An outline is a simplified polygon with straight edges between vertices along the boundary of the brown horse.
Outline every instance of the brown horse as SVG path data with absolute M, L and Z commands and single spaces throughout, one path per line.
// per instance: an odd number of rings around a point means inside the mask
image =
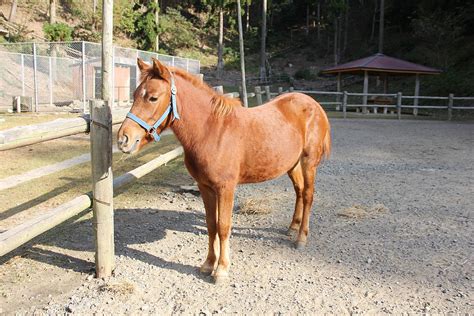
M 250 108 L 242 107 L 240 101 L 219 95 L 197 78 L 177 68 L 168 68 L 154 58 L 152 67 L 138 59 L 138 65 L 141 71 L 141 82 L 134 94 L 134 102 L 128 117 L 123 123 L 118 133 L 118 146 L 124 153 L 134 153 L 155 138 L 165 129 L 170 127 L 184 148 L 186 166 L 192 177 L 196 180 L 204 202 L 209 239 L 209 248 L 207 257 L 200 269 L 203 273 L 214 274 L 215 282 L 228 277 L 230 263 L 229 250 L 234 193 L 237 184 L 262 182 L 288 173 L 296 193 L 296 202 L 294 214 L 288 232 L 297 232 L 297 248 L 305 247 L 309 229 L 309 220 L 313 199 L 316 170 L 323 156 L 329 155 L 331 145 L 329 124 L 326 114 L 319 104 L 307 95 L 296 93 L 284 94 L 261 106 Z

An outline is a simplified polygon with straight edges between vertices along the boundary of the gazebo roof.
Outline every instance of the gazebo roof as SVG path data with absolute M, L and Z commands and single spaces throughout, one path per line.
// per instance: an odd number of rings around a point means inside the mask
M 352 73 L 362 73 L 366 71 L 371 72 L 388 73 L 392 73 L 400 75 L 429 74 L 440 74 L 441 70 L 417 64 L 378 53 L 374 55 L 335 66 L 321 70 L 323 74 Z

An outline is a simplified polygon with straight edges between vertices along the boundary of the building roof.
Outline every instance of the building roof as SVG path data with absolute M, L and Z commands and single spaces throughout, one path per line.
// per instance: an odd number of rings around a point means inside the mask
M 378 53 L 374 55 L 335 66 L 321 70 L 323 74 L 352 73 L 360 73 L 365 71 L 372 72 L 391 73 L 401 75 L 424 74 L 437 74 L 441 73 L 441 70 L 417 64 Z

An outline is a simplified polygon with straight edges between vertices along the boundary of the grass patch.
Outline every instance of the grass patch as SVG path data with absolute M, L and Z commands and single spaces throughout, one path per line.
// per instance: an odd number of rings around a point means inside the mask
M 0 209 L 0 230 L 4 230 L 9 228 L 63 203 L 92 189 L 90 163 L 85 163 L 44 177 L 27 182 L 15 187 L 2 191 L 2 205 Z M 180 157 L 150 173 L 146 176 L 117 191 L 118 196 L 114 201 L 116 208 L 143 205 L 143 203 L 154 199 L 160 190 L 168 190 L 172 187 L 190 184 L 192 181 L 183 164 L 183 158 Z M 132 156 L 117 153 L 113 155 L 113 172 L 116 177 L 149 161 L 154 158 L 175 148 L 179 145 L 177 141 L 173 135 L 166 135 L 158 144 L 151 144 L 147 146 L 137 154 Z M 54 152 L 42 154 L 55 156 Z M 44 157 L 36 157 L 40 160 Z
M 108 292 L 113 295 L 126 295 L 133 294 L 135 290 L 135 286 L 133 284 L 126 281 L 121 281 L 123 282 L 114 283 L 110 283 L 103 285 L 99 287 L 99 291 L 104 292 Z
M 79 114 L 69 113 L 46 113 L 16 113 L 14 114 L 0 114 L 0 130 L 4 130 L 19 126 L 32 125 L 46 122 L 54 120 L 60 118 L 77 118 Z
M 238 203 L 239 214 L 249 215 L 253 215 L 266 214 L 271 213 L 270 203 L 269 199 L 265 198 L 248 198 Z

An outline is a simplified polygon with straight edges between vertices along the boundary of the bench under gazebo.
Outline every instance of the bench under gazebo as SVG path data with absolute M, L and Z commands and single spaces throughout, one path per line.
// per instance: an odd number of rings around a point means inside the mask
M 337 91 L 341 93 L 341 83 L 343 74 L 362 75 L 364 76 L 363 97 L 363 105 L 367 105 L 368 100 L 367 93 L 368 95 L 369 75 L 373 75 L 381 77 L 383 82 L 383 88 L 384 94 L 387 94 L 388 86 L 388 76 L 415 76 L 414 105 L 417 106 L 420 87 L 420 75 L 433 75 L 440 74 L 441 70 L 417 64 L 378 53 L 374 55 L 335 66 L 327 68 L 321 71 L 322 74 L 337 75 Z M 415 107 L 413 114 L 417 116 L 417 110 Z M 363 111 L 366 112 L 366 108 L 363 107 Z

